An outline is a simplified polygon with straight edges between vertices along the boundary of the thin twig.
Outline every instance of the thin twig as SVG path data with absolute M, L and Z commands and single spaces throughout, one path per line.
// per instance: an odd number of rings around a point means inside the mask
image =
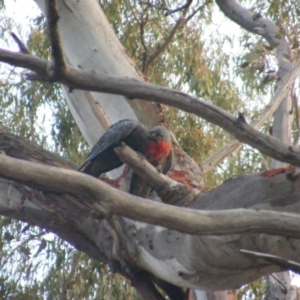
M 180 29 L 201 10 L 205 7 L 208 2 L 206 2 L 202 5 L 200 6 L 196 9 L 186 18 L 185 17 L 192 3 L 190 0 L 185 4 L 179 8 L 171 11 L 172 13 L 175 12 L 180 11 L 184 9 L 184 10 L 181 16 L 177 21 L 171 31 L 169 35 L 165 40 L 156 50 L 149 54 L 147 58 L 146 63 L 143 64 L 143 68 L 142 70 L 144 74 L 147 74 L 149 68 L 162 53 L 162 52 L 166 50 L 167 47 L 174 37 L 177 31 Z M 165 14 L 168 15 L 168 13 Z
M 300 125 L 299 123 L 300 121 L 299 116 L 299 112 L 298 101 L 297 96 L 295 92 L 295 89 L 293 88 L 291 93 L 292 101 L 293 108 L 295 112 L 295 118 L 296 130 L 294 132 L 294 139 L 293 144 L 296 146 L 299 140 Z
M 172 9 L 174 10 L 169 9 L 165 12 L 165 16 L 167 16 L 180 11 L 185 10 L 192 4 L 192 0 L 188 0 L 186 3 L 179 7 L 175 9 Z
M 144 50 L 142 61 L 142 71 L 144 68 L 146 63 L 148 50 L 145 42 L 144 33 L 144 27 L 145 25 L 148 21 L 148 14 L 145 12 L 144 11 L 142 15 L 141 13 L 141 19 L 140 19 L 137 17 L 135 12 L 134 9 L 131 4 L 130 1 L 127 1 L 127 5 L 131 8 L 132 15 L 138 25 L 139 23 L 140 35 L 141 43 Z
M 21 53 L 27 54 L 31 54 L 29 50 L 26 46 L 17 36 L 14 32 L 11 32 L 11 35 L 14 40 L 17 44 Z
M 184 11 L 180 17 L 176 22 L 170 33 L 166 38 L 164 41 L 158 48 L 148 55 L 144 68 L 142 70 L 144 74 L 147 74 L 149 68 L 156 60 L 166 49 L 172 40 L 175 35 L 177 31 L 182 25 L 185 21 L 184 19 L 188 11 L 190 6 L 192 3 L 192 1 L 188 1 L 185 5 Z
M 241 249 L 240 252 L 251 255 L 253 256 L 262 258 L 266 260 L 274 263 L 279 266 L 284 268 L 285 269 L 289 269 L 297 273 L 300 273 L 300 263 L 274 255 L 271 254 L 254 251 L 244 250 L 246 249 Z
M 184 24 L 182 26 L 184 25 L 191 19 L 200 11 L 207 5 L 207 2 L 203 3 L 205 4 L 199 6 L 198 8 L 194 9 L 192 13 L 186 18 L 185 17 Z
M 140 2 L 141 5 L 145 5 L 145 6 L 157 9 L 157 10 L 166 11 L 168 10 L 168 8 L 158 5 L 153 4 L 148 1 L 149 2 Z
M 12 257 L 16 250 L 17 250 L 21 247 L 25 245 L 29 242 L 35 239 L 40 237 L 46 233 L 43 231 L 33 236 L 28 237 L 28 238 L 15 247 L 16 248 L 10 249 L 10 253 L 6 256 L 4 261 L 2 263 L 2 267 L 1 265 L 0 270 L 6 265 L 9 259 L 10 258 Z
M 165 12 L 165 16 L 171 15 L 172 14 L 183 10 L 187 8 L 191 4 L 192 0 L 188 0 L 186 3 L 179 7 L 174 9 L 170 9 L 166 7 L 158 5 L 153 4 L 148 1 L 149 2 L 141 2 L 141 4 L 146 6 L 148 7 L 155 8 L 157 10 L 163 11 Z
M 61 300 L 66 300 L 68 299 L 67 295 L 67 291 L 70 284 L 79 266 L 80 260 L 82 256 L 82 252 L 76 250 L 73 256 L 71 268 L 70 272 L 67 277 L 64 281 L 62 285 L 62 289 Z
M 61 76 L 64 72 L 66 68 L 66 65 L 64 59 L 63 52 L 59 35 L 58 24 L 59 16 L 56 7 L 56 1 L 54 0 L 49 0 L 44 2 L 46 3 L 47 21 L 48 27 L 50 40 L 51 44 L 51 52 L 54 63 L 54 72 L 53 76 L 57 77 Z
M 144 49 L 143 57 L 142 62 L 142 70 L 144 70 L 146 65 L 147 57 L 148 50 L 146 44 L 145 45 L 144 32 L 144 23 L 140 23 L 140 30 L 141 42 Z

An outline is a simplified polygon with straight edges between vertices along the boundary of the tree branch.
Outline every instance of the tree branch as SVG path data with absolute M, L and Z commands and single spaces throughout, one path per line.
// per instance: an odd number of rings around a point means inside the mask
M 205 1 L 204 4 L 201 5 L 193 10 L 193 11 L 186 19 L 185 17 L 184 24 L 185 24 L 191 19 L 201 10 L 211 1 L 207 0 L 209 1 Z
M 293 55 L 286 38 L 284 37 L 284 33 L 280 31 L 276 24 L 265 18 L 258 12 L 253 12 L 244 8 L 235 0 L 227 0 L 223 1 L 217 0 L 217 3 L 226 16 L 247 30 L 262 36 L 269 44 L 272 48 L 276 49 L 276 55 L 278 63 L 277 82 L 275 86 L 275 92 L 279 89 L 283 79 L 292 66 Z M 291 144 L 292 143 L 291 136 L 291 126 L 292 116 L 290 112 L 292 105 L 292 96 L 293 92 L 292 87 L 295 85 L 291 85 L 291 89 L 292 93 L 287 94 L 282 100 L 280 105 L 274 114 L 272 129 L 272 133 L 273 137 L 278 139 L 283 142 Z M 271 168 L 277 168 L 286 166 L 282 162 L 274 159 L 272 159 Z M 269 289 L 272 295 L 269 299 L 277 298 L 278 295 L 273 294 Z
M 294 172 L 280 174 L 283 170 L 271 173 L 244 175 L 229 180 L 218 188 L 199 195 L 191 205 L 191 209 L 180 208 L 134 197 L 110 187 L 100 181 L 76 172 L 51 167 L 62 175 L 59 179 L 56 172 L 53 177 L 43 177 L 41 173 L 36 173 L 36 165 L 49 175 L 47 165 L 32 164 L 26 172 L 22 160 L 18 160 L 14 169 L 0 163 L 0 170 L 7 175 L 12 172 L 26 176 L 32 189 L 25 186 L 18 181 L 0 180 L 0 214 L 28 222 L 55 233 L 60 237 L 92 257 L 105 263 L 111 263 L 113 270 L 122 273 L 112 250 L 118 246 L 105 226 L 110 219 L 110 214 L 105 221 L 99 212 L 113 212 L 123 215 L 126 208 L 130 210 L 133 218 L 140 216 L 140 209 L 145 212 L 141 215 L 142 222 L 135 222 L 126 218 L 116 217 L 122 228 L 126 249 L 121 249 L 131 260 L 127 261 L 126 257 L 120 256 L 130 265 L 136 265 L 175 285 L 186 287 L 223 290 L 236 287 L 250 280 L 268 273 L 281 269 L 263 260 L 253 259 L 247 255 L 240 254 L 239 249 L 266 252 L 280 256 L 289 253 L 291 259 L 298 260 L 299 239 L 293 239 L 273 234 L 284 234 L 285 227 L 298 228 L 299 220 L 294 219 L 295 214 L 259 211 L 258 208 L 285 211 L 299 212 L 299 198 L 300 194 L 299 175 Z M 237 208 L 243 207 L 253 208 L 257 210 L 246 209 L 228 210 L 231 222 L 233 231 L 245 230 L 246 235 L 216 236 L 215 231 L 224 231 L 222 216 L 217 210 Z M 58 164 L 42 156 L 45 154 L 36 146 L 32 156 L 28 147 L 29 142 L 24 140 L 19 149 L 19 156 L 56 165 Z M 169 220 L 170 216 L 176 219 L 177 229 L 183 232 L 186 222 L 191 225 L 190 231 L 193 235 L 146 224 L 149 217 L 160 220 L 152 222 L 171 227 Z M 75 196 L 68 193 L 61 193 L 50 187 L 53 183 L 60 188 L 69 186 Z M 249 245 L 249 232 L 261 232 L 258 226 L 262 225 L 261 230 L 270 232 L 271 235 L 252 234 L 253 246 Z M 272 229 L 265 224 L 270 212 L 275 225 Z M 36 177 L 49 186 L 44 188 L 31 179 Z M 252 216 L 261 223 L 244 223 Z M 196 214 L 202 210 L 212 210 L 213 214 Z M 215 258 L 227 254 L 226 263 Z M 210 228 L 214 235 L 200 235 Z M 182 249 L 183 245 L 191 254 L 187 257 Z M 155 208 L 164 212 L 154 216 Z M 119 210 L 110 210 L 111 206 L 119 206 Z M 202 219 L 205 227 L 197 228 Z M 220 227 L 214 227 L 215 221 L 220 222 Z M 95 191 L 91 191 L 91 185 L 99 188 Z M 238 267 L 232 270 L 231 265 L 236 263 Z M 128 201 L 120 204 L 119 199 Z M 0 155 L 0 160 L 8 158 Z M 185 214 L 177 215 L 177 210 Z M 109 190 L 102 189 L 105 185 Z M 289 226 L 295 221 L 294 227 Z M 103 211 L 103 205 L 108 209 Z M 280 228 L 280 221 L 284 226 Z M 276 231 L 279 226 L 281 231 Z M 285 247 L 280 246 L 285 242 Z
M 242 146 L 242 143 L 236 140 L 233 140 L 211 156 L 203 161 L 200 165 L 200 167 L 203 173 L 206 173 L 216 166 L 219 163 L 237 149 Z M 281 103 L 282 99 L 283 98 L 279 97 L 275 94 L 272 100 L 270 105 L 268 105 L 257 121 L 251 124 L 252 127 L 257 130 L 262 127 L 265 123 L 277 109 Z M 278 90 L 282 89 L 278 86 Z
M 181 6 L 177 7 L 179 8 L 171 9 L 166 9 L 165 14 L 166 16 L 170 15 L 179 11 L 185 10 L 190 7 L 190 6 L 192 2 L 192 0 L 188 0 L 186 3 Z
M 188 0 L 186 3 L 179 7 L 174 9 L 170 9 L 164 6 L 160 5 L 158 5 L 150 3 L 150 1 L 145 2 L 141 2 L 142 5 L 146 5 L 145 6 L 154 8 L 158 10 L 165 11 L 165 14 L 166 16 L 183 10 L 188 6 L 190 6 L 190 2 L 193 2 L 190 0 Z
M 55 153 L 48 151 L 37 146 L 25 139 L 10 133 L 6 128 L 0 126 L 0 149 L 7 155 L 16 158 L 33 162 L 37 162 L 42 163 L 49 165 L 67 169 L 77 169 L 78 165 L 62 157 Z
M 276 264 L 282 267 L 293 271 L 299 274 L 300 272 L 300 263 L 274 255 L 268 254 L 269 253 L 264 253 L 253 251 L 252 251 L 241 249 L 240 251 L 243 253 L 255 256 L 255 257 L 259 257 Z
M 257 149 L 263 153 L 281 161 L 300 166 L 300 150 L 294 147 L 288 145 L 272 137 L 257 131 L 240 119 L 233 116 L 223 110 L 193 96 L 174 90 L 131 79 L 90 73 L 73 69 L 68 67 L 64 76 L 57 81 L 73 88 L 123 95 L 131 99 L 138 98 L 150 101 L 154 101 L 173 106 L 188 112 L 199 116 L 214 124 L 219 126 L 230 133 L 238 139 Z M 2 49 L 0 52 L 0 61 L 6 62 L 14 65 L 27 68 L 36 72 L 39 80 L 46 79 L 49 77 L 47 74 L 46 62 L 33 56 L 8 51 Z M 298 63 L 288 73 L 283 80 L 280 89 L 277 90 L 273 98 L 279 102 L 289 91 L 290 87 L 299 74 L 300 70 L 300 63 Z
M 261 232 L 282 235 L 300 238 L 300 230 L 298 225 L 300 221 L 300 216 L 296 214 L 274 212 L 272 211 L 258 211 L 245 209 L 241 209 L 221 211 L 201 211 L 185 208 L 180 208 L 147 200 L 119 191 L 92 177 L 78 172 L 37 164 L 8 157 L 4 155 L 0 155 L 0 175 L 5 178 L 19 181 L 31 185 L 37 185 L 40 190 L 47 190 L 51 189 L 52 192 L 67 193 L 76 197 L 80 195 L 88 200 L 84 202 L 80 201 L 80 205 L 88 211 L 93 209 L 98 217 L 109 216 L 113 214 L 124 216 L 131 219 L 162 226 L 182 232 L 199 235 L 216 234 L 218 235 L 248 232 Z M 293 196 L 298 199 L 295 192 Z
M 66 68 L 66 65 L 64 59 L 63 52 L 59 35 L 58 24 L 59 17 L 56 6 L 56 1 L 54 0 L 47 0 L 46 2 L 45 0 L 46 10 L 47 24 L 48 26 L 49 34 L 51 45 L 51 53 L 54 65 L 52 77 L 55 78 L 59 78 L 64 72 Z
M 5 199 L 1 198 L 0 209 L 0 215 L 16 219 L 46 229 L 50 231 L 71 244 L 76 248 L 86 253 L 91 257 L 105 263 L 109 262 L 108 258 L 101 250 L 93 240 L 88 238 L 84 233 L 83 228 L 79 226 L 75 221 L 70 219 L 66 213 L 63 217 L 61 211 L 58 214 L 61 204 L 65 205 L 71 198 L 67 196 L 48 195 L 44 196 L 40 193 L 20 185 L 1 179 L 1 189 L 5 189 L 5 184 L 10 192 L 11 190 L 15 191 L 10 195 L 6 195 L 9 202 L 4 205 Z M 9 199 L 15 197 L 23 200 L 17 206 L 13 206 L 11 199 Z M 48 208 L 43 203 L 45 199 L 53 201 L 49 206 Z M 53 206 L 53 202 L 58 206 L 54 210 L 49 207 Z M 37 201 L 38 205 L 33 204 Z M 18 195 L 15 194 L 16 191 Z
M 191 0 L 188 0 L 186 4 L 179 8 L 178 11 L 183 9 L 182 15 L 180 17 L 176 22 L 169 34 L 158 48 L 147 56 L 145 64 L 144 63 L 143 73 L 147 74 L 150 66 L 154 63 L 157 58 L 165 51 L 175 35 L 178 29 L 185 23 L 184 19 L 187 13 L 192 2 Z
M 235 0 L 227 0 L 223 1 L 217 0 L 216 2 L 226 16 L 248 31 L 255 33 L 263 37 L 268 42 L 270 46 L 276 50 L 276 56 L 278 63 L 277 82 L 274 90 L 277 91 L 282 83 L 286 74 L 291 70 L 293 57 L 292 52 L 284 36 L 284 33 L 280 32 L 280 29 L 271 21 L 265 18 L 258 12 L 254 12 L 244 8 Z M 275 112 L 273 124 L 273 137 L 287 143 L 291 143 L 291 116 L 290 111 L 292 106 L 291 93 L 282 98 L 281 104 Z M 282 163 L 273 160 L 270 167 L 274 168 L 283 167 Z
M 163 201 L 165 203 L 180 206 L 188 206 L 195 200 L 197 196 L 200 192 L 197 190 L 175 181 L 163 174 L 158 172 L 156 168 L 150 164 L 148 162 L 146 159 L 142 159 L 137 153 L 127 146 L 123 146 L 115 148 L 115 151 L 121 160 L 125 163 L 131 166 L 138 175 L 149 183 L 149 184 L 157 193 Z
M 285 59 L 291 55 L 286 41 L 276 25 L 271 21 L 263 17 L 260 13 L 249 10 L 244 8 L 235 0 L 216 0 L 217 4 L 223 13 L 231 20 L 239 25 L 243 28 L 251 32 L 259 35 L 266 39 L 272 48 L 276 49 L 277 53 L 277 58 L 279 63 L 282 67 L 286 66 L 287 59 Z M 289 71 L 289 63 L 288 67 L 285 71 Z
M 14 40 L 17 44 L 21 53 L 27 54 L 31 54 L 29 50 L 24 43 L 20 40 L 16 34 L 12 32 L 11 35 Z
M 282 63 L 278 66 L 284 70 L 286 70 L 281 72 L 281 76 L 278 81 L 277 85 L 277 89 L 280 89 L 280 85 L 287 70 L 290 66 L 286 66 L 286 58 L 283 61 L 284 53 L 288 52 L 289 53 L 286 41 L 279 38 L 281 34 L 274 34 L 277 32 L 277 28 L 275 24 L 259 15 L 247 10 L 243 8 L 235 1 L 217 1 L 217 3 L 226 16 L 241 26 L 250 31 L 261 35 L 274 46 L 278 49 L 277 54 L 278 60 Z M 234 151 L 238 149 L 242 144 L 237 141 L 232 141 L 226 145 L 210 157 L 203 161 L 200 166 L 204 174 L 209 171 Z M 259 129 L 277 109 L 282 101 L 282 100 L 275 97 L 270 107 L 268 107 L 258 121 L 251 125 L 254 129 Z M 255 23 L 259 18 L 261 23 L 260 28 L 269 28 L 265 31 L 259 30 L 259 26 Z M 280 44 L 282 46 L 277 48 Z

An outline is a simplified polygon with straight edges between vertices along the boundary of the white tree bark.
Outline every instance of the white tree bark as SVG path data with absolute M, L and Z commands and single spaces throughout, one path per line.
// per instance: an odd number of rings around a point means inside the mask
M 67 63 L 77 69 L 84 70 L 89 72 L 129 78 L 144 81 L 135 64 L 128 56 L 125 49 L 118 39 L 101 8 L 97 0 L 82 1 L 64 0 L 58 0 L 57 4 L 60 18 L 58 24 L 65 56 Z M 124 96 L 76 90 L 70 92 L 68 88 L 64 86 L 64 92 L 68 106 L 84 137 L 91 146 L 95 144 L 99 138 L 108 128 L 112 124 L 122 119 L 137 119 L 150 128 L 160 124 L 165 124 L 163 111 L 163 107 L 159 104 L 136 99 L 126 101 Z M 186 163 L 192 166 L 185 171 L 189 174 L 191 181 L 193 176 L 197 179 L 193 184 L 202 184 L 201 176 L 199 167 L 194 163 L 188 155 L 184 154 L 179 161 L 176 154 L 173 167 L 180 170 L 184 168 Z M 109 176 L 114 178 L 122 173 L 119 169 L 108 173 Z M 35 0 L 43 12 L 45 11 L 44 0 Z M 174 142 L 174 148 L 177 142 Z M 193 170 L 194 174 L 190 171 Z
M 61 0 L 57 2 L 60 19 L 58 24 L 64 51 L 68 63 L 76 68 L 92 72 L 123 77 L 134 78 L 138 80 L 143 80 L 142 76 L 139 72 L 135 64 L 128 56 L 125 49 L 118 39 L 102 10 L 97 0 L 83 1 Z M 67 103 L 70 108 L 75 119 L 85 137 L 90 145 L 94 145 L 101 135 L 107 130 L 105 121 L 101 121 L 103 113 L 111 125 L 121 119 L 127 118 L 138 119 L 150 127 L 152 127 L 163 121 L 158 105 L 135 100 L 129 102 L 120 100 L 123 96 L 75 91 L 71 93 L 65 89 Z M 36 0 L 36 2 L 45 14 L 44 0 Z

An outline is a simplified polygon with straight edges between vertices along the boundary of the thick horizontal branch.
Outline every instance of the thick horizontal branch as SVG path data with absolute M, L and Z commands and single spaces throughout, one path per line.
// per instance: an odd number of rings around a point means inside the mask
M 285 213 L 281 212 L 240 209 L 221 211 L 201 211 L 193 209 L 172 206 L 147 200 L 119 191 L 92 177 L 78 172 L 52 167 L 11 158 L 4 155 L 0 155 L 0 176 L 9 179 L 28 184 L 36 184 L 40 190 L 44 189 L 64 193 L 68 193 L 77 197 L 80 195 L 88 199 L 89 203 L 86 203 L 91 209 L 103 217 L 113 214 L 119 215 L 139 221 L 162 226 L 182 232 L 200 235 L 218 235 L 250 232 L 275 234 L 298 238 L 300 238 L 300 227 L 299 229 L 300 216 L 296 214 Z
M 36 145 L 21 137 L 15 135 L 9 132 L 7 128 L 0 126 L 0 147 L 1 151 L 4 151 L 6 155 L 24 160 L 28 160 L 34 162 L 44 163 L 45 164 L 62 168 L 73 169 L 77 169 L 78 165 L 62 157 L 55 153 L 46 150 Z
M 73 88 L 122 95 L 129 97 L 131 99 L 137 98 L 161 103 L 173 106 L 188 112 L 199 116 L 210 122 L 223 128 L 241 141 L 278 160 L 300 166 L 300 150 L 294 147 L 287 145 L 276 139 L 260 132 L 254 129 L 245 122 L 243 118 L 233 116 L 221 109 L 215 106 L 190 95 L 170 89 L 135 80 L 136 79 L 121 78 L 99 74 L 95 74 L 77 70 L 72 68 L 67 68 L 64 76 L 57 81 Z M 0 50 L 0 60 L 16 66 L 24 67 L 36 72 L 42 76 L 35 77 L 35 79 L 43 80 L 48 78 L 47 71 L 47 63 L 39 58 L 19 53 L 15 53 L 5 50 Z M 281 100 L 288 93 L 291 85 L 298 76 L 300 69 L 300 62 L 288 73 L 280 89 L 277 90 L 274 98 Z
M 236 286 L 253 279 L 253 274 L 260 276 L 270 272 L 281 270 L 262 260 L 253 260 L 248 254 L 240 256 L 239 249 L 246 249 L 252 251 L 260 251 L 284 257 L 291 252 L 290 259 L 297 261 L 298 240 L 277 236 L 278 220 L 282 220 L 281 214 L 273 211 L 274 228 L 264 226 L 271 235 L 251 234 L 224 237 L 212 235 L 201 236 L 180 233 L 185 230 L 186 218 L 190 227 L 189 232 L 193 232 L 192 226 L 201 233 L 197 222 L 203 220 L 206 229 L 212 226 L 214 219 L 219 223 L 220 217 L 219 211 L 214 211 L 213 218 L 209 219 L 205 214 L 196 214 L 201 209 L 210 210 L 247 207 L 271 209 L 299 213 L 300 188 L 296 173 L 287 173 L 271 177 L 272 173 L 244 175 L 229 180 L 219 187 L 208 192 L 200 194 L 192 205 L 193 210 L 180 208 L 184 213 L 178 217 L 174 212 L 174 207 L 140 199 L 111 188 L 104 192 L 102 182 L 77 172 L 65 173 L 60 179 L 55 172 L 54 176 L 42 179 L 43 173 L 37 173 L 33 166 L 40 166 L 46 172 L 45 165 L 32 164 L 27 174 L 19 163 L 14 172 L 28 178 L 31 189 L 19 183 L 21 182 L 2 179 L 0 184 L 8 182 L 7 186 L 1 188 L 0 203 L 0 213 L 35 224 L 55 233 L 79 249 L 102 261 L 114 261 L 122 253 L 111 251 L 111 249 L 118 250 L 119 243 L 133 254 L 133 260 L 139 262 L 142 268 L 151 272 L 157 276 L 174 284 L 205 289 L 216 288 L 222 290 Z M 148 218 L 163 216 L 156 224 L 165 224 L 169 227 L 167 218 L 174 215 L 175 219 L 181 218 L 177 225 L 178 232 L 121 218 L 99 218 L 99 210 L 110 213 L 112 205 L 119 205 L 118 200 L 111 196 L 112 189 L 121 198 L 125 195 L 130 201 L 121 204 L 120 209 L 127 214 L 126 209 L 132 210 L 133 217 L 139 215 L 140 204 L 152 204 L 160 210 L 167 208 L 159 216 L 151 206 L 145 206 L 145 213 L 141 216 L 146 223 Z M 246 209 L 235 210 L 231 220 L 234 230 L 241 226 L 240 230 L 248 229 L 244 222 L 249 216 Z M 122 234 L 117 236 L 110 224 L 110 220 L 120 220 L 125 236 L 123 240 Z M 169 268 L 170 260 L 161 259 L 163 253 L 167 252 L 175 258 L 172 267 L 173 273 L 159 272 Z M 196 266 L 184 277 L 178 277 L 178 263 L 188 270 L 190 266 Z M 95 194 L 89 187 L 76 189 L 79 184 L 86 184 L 86 179 L 99 187 Z M 261 222 L 270 216 L 259 211 L 248 210 Z M 32 178 L 36 176 L 48 185 L 43 192 Z M 75 185 L 69 188 L 74 194 L 55 192 L 66 187 L 68 183 Z M 6 174 L 12 171 L 11 167 L 0 163 L 0 171 Z M 250 225 L 249 231 L 260 232 L 259 227 Z M 187 246 L 189 257 L 182 251 L 182 245 Z M 19 152 L 28 152 L 25 142 Z M 226 266 L 223 260 L 216 260 L 216 257 L 223 257 L 226 255 Z M 34 160 L 46 161 L 42 154 Z M 101 210 L 102 203 L 107 203 L 106 211 Z M 50 219 L 45 219 L 44 212 L 51 214 Z M 30 211 L 31 207 L 37 207 L 37 212 Z M 231 265 L 238 265 L 238 269 L 232 270 Z M 286 246 L 283 250 L 280 246 L 283 241 Z M 203 275 L 203 266 L 209 271 Z M 192 211 L 192 220 L 187 212 Z M 57 189 L 49 187 L 54 183 Z M 249 236 L 253 242 L 249 246 Z M 241 264 L 241 259 L 249 261 Z M 270 247 L 265 248 L 266 241 Z M 289 223 L 294 219 L 287 218 Z M 52 225 L 59 227 L 53 230 Z M 80 177 L 68 176 L 73 174 Z M 58 168 L 53 170 L 63 171 Z M 150 245 L 155 245 L 154 250 Z M 121 211 L 118 215 L 124 215 Z M 15 188 L 24 187 L 20 190 Z M 215 266 L 212 270 L 211 265 Z

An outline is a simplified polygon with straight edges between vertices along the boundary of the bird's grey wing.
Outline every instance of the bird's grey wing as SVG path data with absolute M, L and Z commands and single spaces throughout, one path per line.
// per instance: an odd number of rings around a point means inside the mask
M 79 171 L 83 171 L 90 163 L 92 161 L 99 155 L 100 155 L 105 151 L 111 147 L 114 147 L 123 140 L 138 126 L 139 126 L 139 122 L 133 120 L 129 120 L 125 119 L 118 122 L 112 125 L 108 130 L 98 141 L 92 148 L 85 161 L 78 169 Z

